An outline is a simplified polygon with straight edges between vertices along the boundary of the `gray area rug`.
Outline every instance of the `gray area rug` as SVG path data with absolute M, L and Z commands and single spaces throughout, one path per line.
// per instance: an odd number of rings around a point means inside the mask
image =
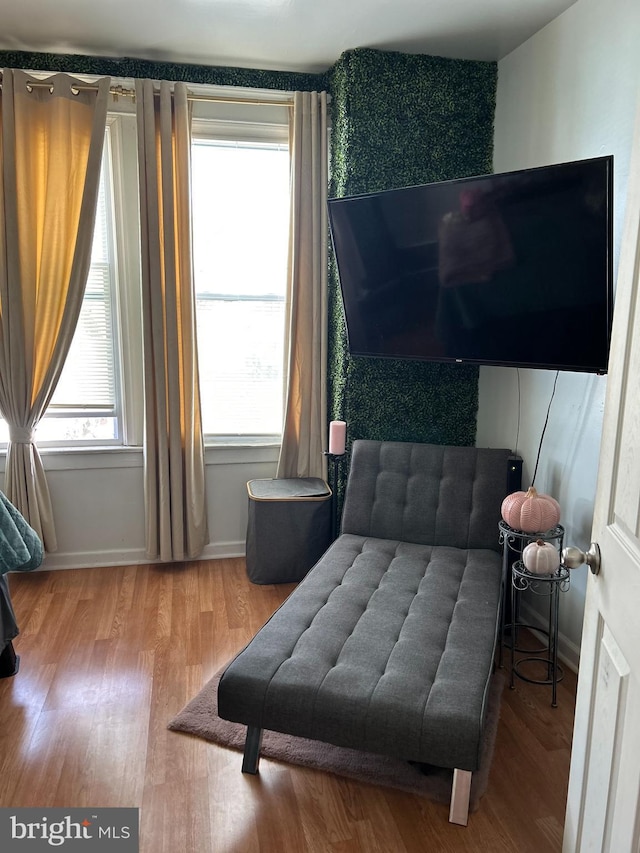
M 262 743 L 261 757 L 329 772 L 362 782 L 395 788 L 447 804 L 451 800 L 452 770 L 416 764 L 387 756 L 363 752 L 307 739 L 265 730 Z M 221 719 L 217 713 L 217 689 L 221 674 L 221 669 L 168 725 L 169 730 L 190 734 L 238 751 L 243 752 L 246 732 L 246 726 Z M 500 713 L 500 704 L 505 678 L 501 671 L 493 675 L 489 696 L 480 770 L 473 773 L 469 809 L 475 810 L 487 787 Z M 239 757 L 238 773 L 242 767 Z

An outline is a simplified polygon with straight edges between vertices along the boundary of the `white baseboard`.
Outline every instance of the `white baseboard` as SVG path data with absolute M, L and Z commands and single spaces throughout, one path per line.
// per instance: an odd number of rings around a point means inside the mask
M 117 549 L 96 551 L 74 552 L 61 552 L 47 553 L 39 570 L 55 570 L 148 564 L 160 563 L 160 560 L 151 560 L 147 556 L 143 547 L 133 549 Z M 197 559 L 203 560 L 241 557 L 245 555 L 245 540 L 234 542 L 223 542 L 209 543 Z
M 561 662 L 574 672 L 578 672 L 580 656 L 580 648 L 559 631 L 558 636 L 558 657 Z M 524 600 L 521 600 L 521 608 L 520 613 L 522 622 L 527 624 L 534 628 L 538 627 L 542 630 L 547 630 L 547 623 L 543 616 L 526 603 Z
M 246 544 L 245 540 L 237 541 L 210 543 L 206 546 L 202 555 L 197 559 L 219 559 L 226 558 L 245 557 L 246 553 Z

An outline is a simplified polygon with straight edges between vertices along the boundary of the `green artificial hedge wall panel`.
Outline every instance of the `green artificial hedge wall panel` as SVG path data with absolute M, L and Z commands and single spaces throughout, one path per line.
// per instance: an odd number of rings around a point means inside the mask
M 74 54 L 34 53 L 19 51 L 0 51 L 0 67 L 47 71 L 176 81 L 194 83 L 270 89 L 285 91 L 326 91 L 328 74 L 306 74 L 302 73 L 154 61 L 125 57 L 119 58 L 99 57 Z
M 336 192 L 345 195 L 490 172 L 492 168 L 493 128 L 497 74 L 497 63 L 450 59 L 361 48 L 344 53 L 330 74 L 334 126 L 333 157 L 337 168 L 332 176 Z
M 362 48 L 346 52 L 330 72 L 330 90 L 332 97 L 332 166 L 329 195 L 343 196 L 491 172 L 492 168 L 492 147 L 497 67 L 494 63 L 395 53 Z M 338 280 L 333 258 L 330 263 L 329 308 L 329 417 L 348 421 L 348 445 L 356 438 L 427 442 L 441 444 L 474 445 L 478 398 L 478 369 L 474 366 L 349 357 Z M 344 483 L 334 484 L 340 493 Z

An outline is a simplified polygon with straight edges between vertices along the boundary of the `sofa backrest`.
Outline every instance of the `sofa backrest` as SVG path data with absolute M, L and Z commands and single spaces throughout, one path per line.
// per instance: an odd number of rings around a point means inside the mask
M 510 450 L 435 445 L 414 443 L 356 440 L 353 444 L 350 470 L 346 488 L 341 531 L 345 533 L 431 545 L 445 545 L 461 548 L 487 548 L 499 550 L 498 525 L 502 500 L 514 487 L 508 480 Z

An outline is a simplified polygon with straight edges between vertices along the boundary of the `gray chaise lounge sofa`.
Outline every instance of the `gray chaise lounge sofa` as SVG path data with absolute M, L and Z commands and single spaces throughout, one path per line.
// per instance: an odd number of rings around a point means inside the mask
M 355 441 L 344 502 L 341 533 L 297 588 L 225 671 L 218 687 L 219 716 L 248 726 L 243 772 L 257 773 L 262 729 L 273 730 L 339 745 L 454 769 L 450 821 L 467 824 L 471 775 L 478 767 L 487 696 L 499 626 L 503 579 L 497 524 L 502 500 L 514 485 L 509 481 L 510 451 L 391 442 Z

